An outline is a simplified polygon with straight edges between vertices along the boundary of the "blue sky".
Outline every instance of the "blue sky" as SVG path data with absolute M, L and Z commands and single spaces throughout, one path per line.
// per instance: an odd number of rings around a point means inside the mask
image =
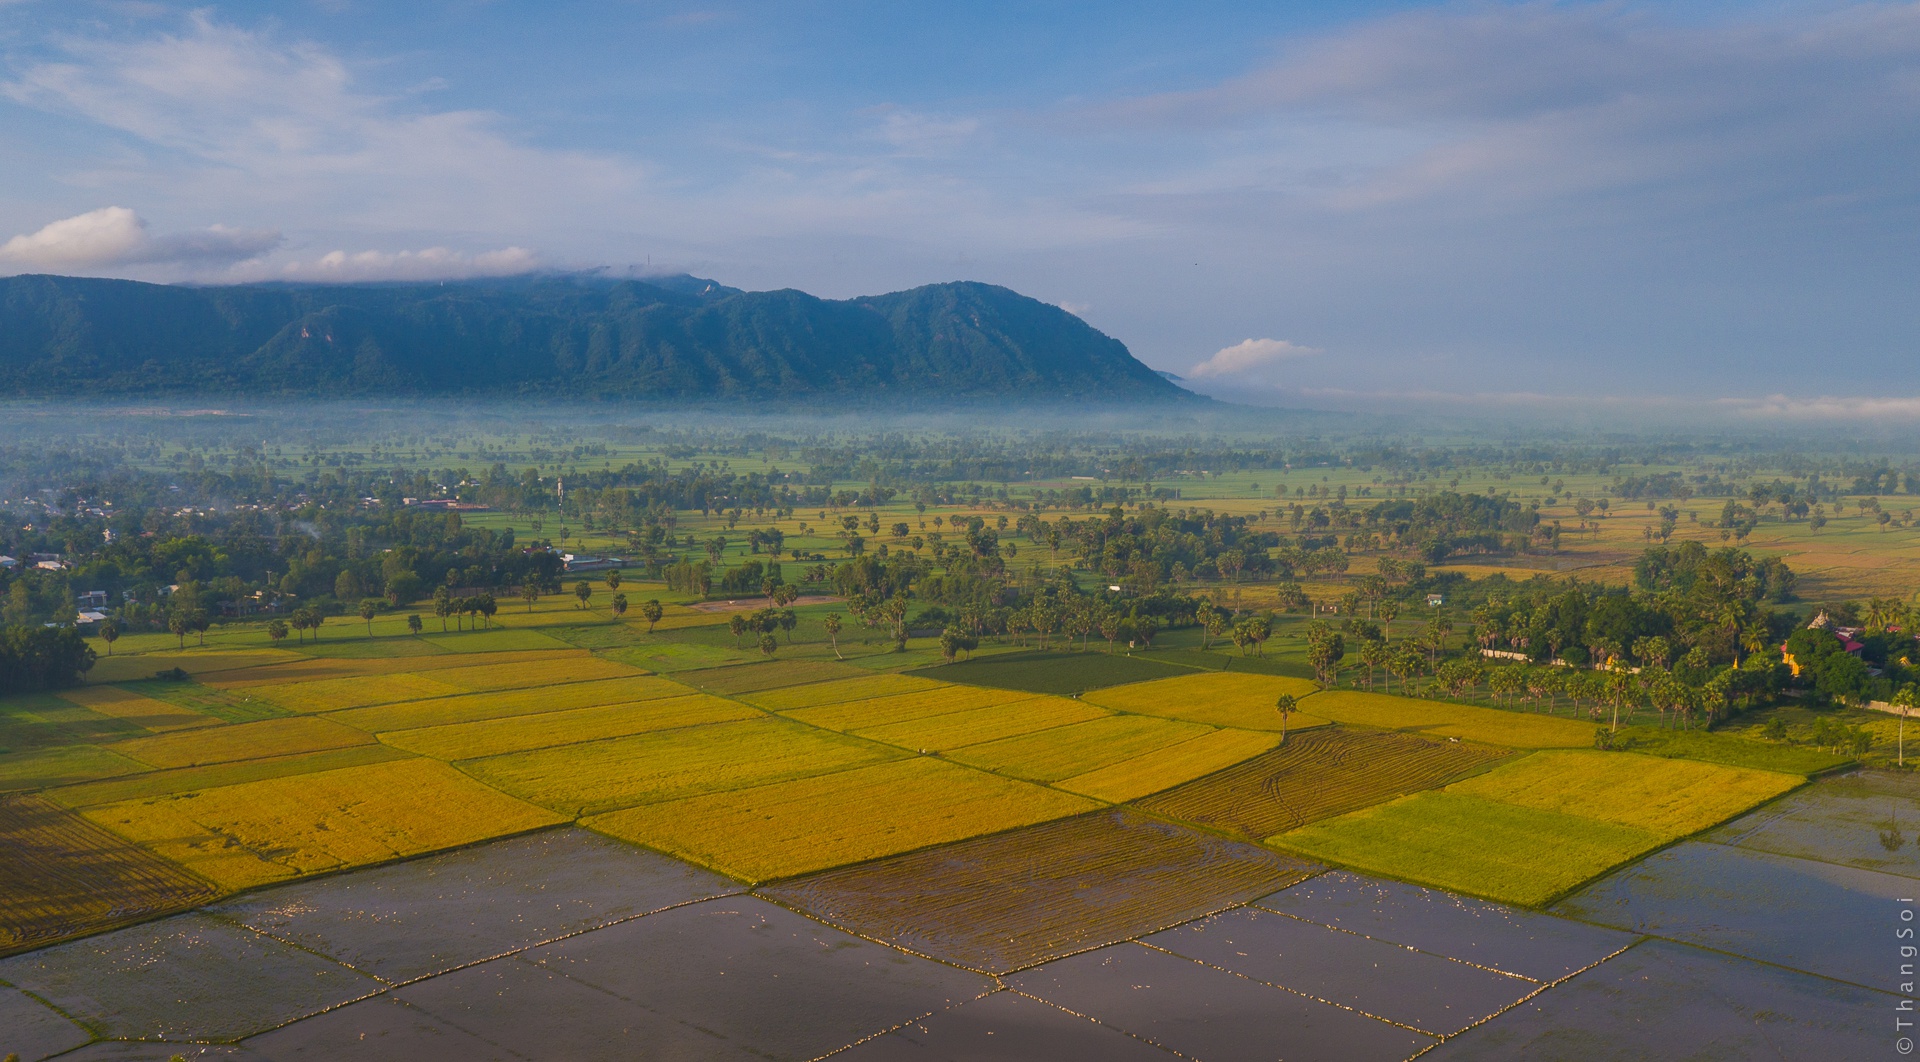
M 1252 400 L 1333 407 L 1718 408 L 1763 415 L 1920 417 L 1920 218 L 1920 7 L 1834 4 L 1078 4 L 315 2 L 213 6 L 0 0 L 0 272 L 54 272 L 200 282 L 460 277 L 540 269 L 686 270 L 748 288 L 796 287 L 833 298 L 954 279 L 990 280 L 1064 306 L 1200 387 Z

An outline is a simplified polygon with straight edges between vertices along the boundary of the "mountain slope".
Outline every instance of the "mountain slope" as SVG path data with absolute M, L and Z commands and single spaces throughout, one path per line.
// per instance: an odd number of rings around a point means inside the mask
M 30 396 L 204 392 L 253 396 L 438 395 L 513 395 L 712 399 L 825 396 L 1140 401 L 1192 397 L 1134 359 L 1123 345 L 1058 308 L 989 284 L 951 283 L 844 301 L 819 299 L 798 291 L 745 292 L 689 277 L 662 278 L 658 283 L 554 277 L 475 282 L 326 286 L 252 285 L 202 289 L 50 275 L 0 278 L 0 393 Z

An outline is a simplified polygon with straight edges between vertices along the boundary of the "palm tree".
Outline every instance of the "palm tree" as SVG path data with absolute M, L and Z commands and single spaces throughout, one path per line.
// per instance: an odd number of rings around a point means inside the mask
M 358 608 L 358 613 L 366 625 L 368 636 L 371 637 L 371 621 L 378 612 L 379 603 L 374 599 L 368 598 L 361 601 Z
M 107 647 L 109 656 L 111 656 L 113 643 L 118 639 L 120 632 L 116 622 L 111 618 L 101 623 L 98 632 L 101 639 Z
M 663 607 L 658 599 L 649 599 L 642 607 L 642 615 L 647 621 L 649 634 L 653 633 L 654 627 L 664 615 Z
M 1290 716 L 1297 706 L 1297 700 L 1295 696 L 1287 694 L 1277 696 L 1276 707 L 1282 719 L 1282 727 L 1280 744 L 1284 745 L 1287 738 L 1287 730 Z
M 747 625 L 745 617 L 736 611 L 729 619 L 729 629 L 736 639 L 736 647 L 740 647 L 740 640 L 746 631 Z
M 823 624 L 835 652 L 837 659 L 844 659 L 837 646 L 837 636 L 842 628 L 842 621 L 839 613 L 829 613 L 824 617 Z
M 760 651 L 766 656 L 770 658 L 774 655 L 778 648 L 780 642 L 771 634 L 763 634 L 759 641 Z
M 623 616 L 628 607 L 628 601 L 625 595 L 617 593 L 612 597 L 610 606 L 612 612 L 616 618 Z
M 613 569 L 606 572 L 605 581 L 610 591 L 617 591 L 621 585 L 622 579 L 621 572 L 617 569 Z
M 276 644 L 284 639 L 289 632 L 287 623 L 280 619 L 276 618 L 269 621 L 266 627 L 266 632 L 272 642 Z
M 539 586 L 534 582 L 530 580 L 520 587 L 520 596 L 526 603 L 529 614 L 533 611 L 534 604 L 539 600 L 541 595 Z
M 420 615 L 416 613 L 408 616 L 406 621 L 408 629 L 410 633 L 417 636 L 423 628 L 423 623 Z
M 581 579 L 575 584 L 574 593 L 579 602 L 579 607 L 583 609 L 587 608 L 593 594 L 593 587 L 587 580 Z

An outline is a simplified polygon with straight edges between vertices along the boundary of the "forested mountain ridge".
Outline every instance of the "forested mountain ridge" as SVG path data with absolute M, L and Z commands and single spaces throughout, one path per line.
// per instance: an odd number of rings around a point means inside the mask
M 825 300 L 794 290 L 744 292 L 687 276 L 653 282 L 566 276 L 440 283 L 191 287 L 29 274 L 0 280 L 0 393 L 28 396 L 200 393 L 253 396 L 504 395 L 695 399 L 847 397 L 1134 402 L 1194 398 L 1133 358 L 1124 345 L 1058 308 L 991 284 L 949 283 L 848 300 Z

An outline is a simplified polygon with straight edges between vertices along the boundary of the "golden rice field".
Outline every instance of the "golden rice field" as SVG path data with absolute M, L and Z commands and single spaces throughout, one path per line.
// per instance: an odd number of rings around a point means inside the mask
M 787 712 L 796 709 L 839 704 L 875 698 L 947 688 L 946 684 L 918 677 L 893 674 L 879 674 L 771 689 L 743 694 L 740 698 L 767 710 Z
M 1101 806 L 1073 795 L 975 771 L 928 757 L 916 757 L 832 774 L 636 807 L 587 820 L 587 825 L 615 837 L 647 845 L 751 882 L 777 879 L 1069 816 Z
M 103 747 L 84 745 L 61 747 L 0 755 L 0 791 L 32 790 L 146 771 L 148 767 Z
M 792 719 L 814 726 L 845 732 L 868 729 L 974 709 L 1032 699 L 1034 695 L 1028 692 L 950 685 L 942 685 L 929 690 L 798 709 L 782 713 Z
M 1212 732 L 1213 728 L 1198 724 L 1146 716 L 1116 715 L 1039 732 L 965 747 L 948 754 L 954 761 L 1036 782 L 1056 782 L 1164 749 Z
M 0 952 L 33 946 L 78 933 L 98 930 L 146 916 L 182 909 L 212 898 L 214 890 L 202 879 L 144 849 L 131 844 L 84 818 L 32 795 L 0 798 L 0 877 Z
M 1803 784 L 1804 778 L 1779 773 L 1626 753 L 1587 751 L 1543 751 L 1447 787 L 1448 791 L 1519 806 L 1564 813 L 1644 829 L 1670 840 L 1698 832 Z
M 599 813 L 633 805 L 841 770 L 907 755 L 896 749 L 771 717 L 649 733 L 468 761 L 461 765 L 472 776 L 507 793 L 572 816 Z
M 470 692 L 483 692 L 625 677 L 646 674 L 645 670 L 602 658 L 589 656 L 582 658 L 545 659 L 503 663 L 490 663 L 447 668 L 432 666 L 431 670 L 422 670 L 422 677 Z
M 917 750 L 945 751 L 964 746 L 1026 734 L 1111 715 L 1106 710 L 1074 700 L 1055 697 L 1038 697 L 922 718 L 854 731 L 857 736 Z
M 128 801 L 87 809 L 88 818 L 231 891 L 292 877 L 384 861 L 561 823 L 561 817 L 491 790 L 441 763 L 420 759 L 405 760 L 239 784 L 172 796 Z
M 634 677 L 568 684 L 540 689 L 462 695 L 417 702 L 332 712 L 327 718 L 365 731 L 380 732 L 426 727 L 684 695 L 697 692 L 681 684 L 648 674 Z
M 1058 788 L 1115 803 L 1138 799 L 1220 771 L 1273 749 L 1280 741 L 1280 735 L 1265 732 L 1223 729 L 1193 737 L 1180 743 L 1104 766 L 1054 783 Z
M 1320 689 L 1307 679 L 1223 671 L 1191 674 L 1091 691 L 1081 699 L 1117 710 L 1249 730 L 1280 730 L 1283 726 L 1275 703 L 1282 694 L 1304 699 Z M 1325 720 L 1297 710 L 1286 723 L 1289 730 L 1325 724 Z
M 122 741 L 112 746 L 115 752 L 156 768 L 174 768 L 317 751 L 372 742 L 367 733 L 319 717 L 295 716 Z
M 401 672 L 380 676 L 377 680 L 364 676 L 247 687 L 247 695 L 295 712 L 314 713 L 418 700 L 469 692 L 464 688 L 417 673 Z
M 763 714 L 750 707 L 703 693 L 633 703 L 591 707 L 385 733 L 379 739 L 389 746 L 441 760 L 465 760 L 701 724 L 761 718 Z
M 378 744 L 367 744 L 297 755 L 244 760 L 220 764 L 127 774 L 64 785 L 47 790 L 44 795 L 66 807 L 81 808 L 128 800 L 154 798 L 267 779 L 289 777 L 410 758 L 407 753 Z
M 1518 748 L 1576 748 L 1592 746 L 1594 725 L 1551 716 L 1348 690 L 1334 690 L 1318 693 L 1300 702 L 1304 712 L 1339 723 L 1416 732 L 1430 737 L 1456 738 Z
M 155 733 L 217 725 L 220 720 L 184 707 L 112 686 L 90 686 L 61 691 L 56 696 L 103 715 L 123 720 L 141 728 Z

